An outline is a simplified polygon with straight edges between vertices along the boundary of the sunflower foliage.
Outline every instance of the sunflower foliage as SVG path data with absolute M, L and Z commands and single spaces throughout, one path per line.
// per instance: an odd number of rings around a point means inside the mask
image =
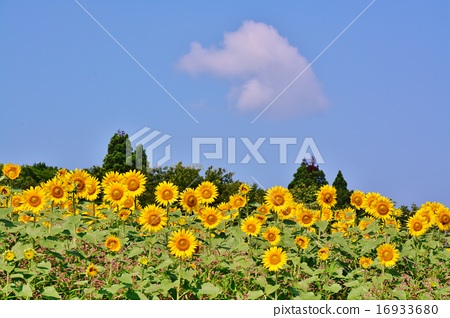
M 20 166 L 8 164 L 2 168 L 4 184 L 0 190 L 0 299 L 450 299 L 450 271 L 448 267 L 450 252 L 448 232 L 450 228 L 450 209 L 439 202 L 426 202 L 406 218 L 390 199 L 375 192 L 353 191 L 349 207 L 337 208 L 338 192 L 333 186 L 323 185 L 315 191 L 315 202 L 299 202 L 287 187 L 275 186 L 256 196 L 252 192 L 255 188 L 247 184 L 240 184 L 224 197 L 219 184 L 204 179 L 192 184 L 178 183 L 174 180 L 160 180 L 151 193 L 153 200 L 144 204 L 140 199 L 148 193 L 147 175 L 135 170 L 125 172 L 109 171 L 101 180 L 82 170 L 60 170 L 49 180 L 24 190 L 17 190 L 7 185 L 20 176 Z

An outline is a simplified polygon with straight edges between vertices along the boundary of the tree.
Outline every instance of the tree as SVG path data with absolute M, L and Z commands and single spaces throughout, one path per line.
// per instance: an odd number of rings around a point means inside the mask
M 347 186 L 347 182 L 345 180 L 341 171 L 339 170 L 337 175 L 335 179 L 332 184 L 336 189 L 337 197 L 337 202 L 335 207 L 339 209 L 345 208 L 350 206 L 350 197 L 352 192 L 348 190 Z
M 51 179 L 57 174 L 58 168 L 56 167 L 48 166 L 44 163 L 40 162 L 41 163 L 35 163 L 32 165 L 27 165 L 21 166 L 21 170 L 20 174 L 18 178 L 12 181 L 12 187 L 18 189 L 27 189 L 32 186 L 36 186 Z M 4 185 L 9 184 L 5 178 L 2 182 Z M 2 167 L 1 165 L 0 172 Z
M 107 153 L 103 161 L 103 167 L 104 173 L 111 171 L 115 171 L 123 173 L 136 168 L 141 169 L 145 172 L 148 165 L 147 162 L 147 156 L 142 145 L 137 145 L 136 150 L 132 151 L 131 143 L 127 134 L 123 130 L 118 130 L 112 137 L 108 145 Z
M 316 194 L 322 185 L 326 185 L 328 183 L 325 177 L 325 173 L 318 166 L 314 157 L 313 156 L 311 160 L 303 159 L 302 163 L 293 176 L 293 180 L 289 183 L 288 188 L 291 192 L 296 200 L 303 203 L 312 203 L 316 202 Z

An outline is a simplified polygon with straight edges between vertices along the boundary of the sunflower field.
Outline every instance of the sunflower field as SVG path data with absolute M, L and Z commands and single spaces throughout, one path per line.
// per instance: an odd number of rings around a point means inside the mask
M 101 181 L 84 171 L 60 169 L 52 179 L 38 186 L 21 191 L 0 185 L 0 299 L 324 299 L 450 299 L 450 248 L 449 243 L 450 209 L 438 202 L 426 202 L 411 216 L 405 217 L 391 200 L 378 193 L 353 191 L 350 208 L 336 209 L 336 189 L 326 184 L 317 192 L 317 203 L 308 205 L 296 202 L 287 188 L 276 186 L 266 190 L 263 202 L 248 202 L 250 186 L 244 184 L 225 202 L 217 202 L 218 192 L 216 183 L 205 181 L 195 188 L 180 189 L 171 182 L 162 182 L 156 187 L 155 202 L 142 207 L 138 199 L 145 191 L 146 177 L 139 171 L 133 170 L 125 173 L 109 172 Z M 20 165 L 5 164 L 0 179 L 11 182 L 20 176 Z

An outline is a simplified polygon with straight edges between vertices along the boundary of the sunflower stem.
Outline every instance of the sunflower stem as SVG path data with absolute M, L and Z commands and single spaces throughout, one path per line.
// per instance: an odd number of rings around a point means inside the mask
M 278 283 L 278 269 L 275 273 L 275 285 L 279 284 Z M 278 300 L 278 287 L 275 291 L 275 300 Z
M 178 276 L 178 283 L 176 299 L 179 300 L 180 300 L 181 283 L 181 277 L 182 265 L 183 261 L 184 260 L 180 259 L 179 269 Z

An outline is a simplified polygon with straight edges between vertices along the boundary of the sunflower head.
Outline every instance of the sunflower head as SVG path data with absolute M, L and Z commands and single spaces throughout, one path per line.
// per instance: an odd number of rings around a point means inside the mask
M 314 223 L 316 219 L 315 212 L 309 209 L 303 208 L 296 214 L 296 219 L 299 224 L 304 227 L 311 227 Z
M 250 186 L 248 184 L 244 183 L 242 183 L 239 188 L 239 190 L 240 194 L 244 195 L 248 194 L 248 193 L 250 190 Z
M 218 195 L 218 189 L 216 185 L 209 181 L 204 181 L 199 185 L 197 186 L 196 191 L 200 200 L 201 203 L 209 204 L 214 202 Z
M 265 251 L 263 255 L 262 260 L 263 266 L 269 270 L 270 271 L 277 271 L 281 269 L 286 264 L 287 260 L 287 255 L 285 251 L 280 247 L 273 246 Z
M 258 219 L 254 216 L 249 216 L 242 222 L 241 229 L 244 232 L 248 235 L 251 236 L 256 236 L 258 235 L 260 231 L 262 226 Z
M 371 265 L 373 261 L 371 258 L 365 257 L 364 256 L 360 258 L 359 263 L 364 269 L 366 269 L 371 266 Z
M 204 227 L 211 229 L 215 228 L 219 225 L 223 218 L 222 214 L 217 208 L 213 207 L 205 207 L 201 216 L 199 216 L 202 222 Z
M 395 265 L 399 258 L 399 254 L 398 250 L 392 245 L 387 243 L 380 245 L 377 249 L 377 254 L 380 261 L 381 265 L 386 267 L 390 267 Z
M 36 214 L 40 212 L 45 208 L 47 201 L 47 197 L 45 192 L 41 187 L 37 186 L 38 187 L 31 187 L 27 190 L 23 191 L 23 199 L 24 203 L 23 210 L 28 210 Z
M 332 208 L 337 202 L 336 197 L 337 199 L 337 194 L 336 190 L 337 189 L 332 186 L 328 185 L 323 185 L 317 193 L 317 201 L 319 205 L 323 208 Z
M 442 206 L 438 208 L 436 212 L 436 223 L 438 227 L 441 231 L 446 231 L 450 230 L 450 209 L 444 206 Z
M 8 196 L 10 195 L 10 191 L 8 187 L 4 186 L 0 186 L 0 195 L 4 196 Z
M 170 182 L 164 181 L 160 183 L 159 183 L 155 190 L 156 200 L 160 205 L 166 206 L 171 204 L 175 202 L 178 198 L 178 187 L 172 183 Z
M 239 194 L 235 194 L 235 195 L 230 196 L 229 203 L 232 208 L 233 209 L 237 210 L 244 207 L 246 205 L 247 201 L 246 197 L 243 195 Z
M 11 180 L 14 180 L 19 177 L 20 171 L 21 173 L 21 168 L 20 166 L 15 164 L 8 163 L 3 166 L 2 171 L 4 175 L 5 176 Z
M 381 196 L 379 193 L 373 192 L 368 192 L 370 193 L 366 193 L 361 208 L 365 209 L 366 212 L 370 214 L 372 214 L 372 206 L 374 202 L 378 200 Z
M 72 171 L 68 173 L 67 172 L 66 179 L 67 181 L 71 187 L 71 191 L 74 191 L 77 198 L 85 198 L 88 192 L 90 179 L 89 180 L 89 175 L 86 171 L 78 169 L 76 169 Z
M 298 247 L 303 250 L 306 250 L 309 244 L 310 240 L 310 238 L 303 236 L 298 236 L 295 238 L 295 242 Z
M 10 250 L 8 250 L 2 255 L 4 256 L 4 260 L 10 262 L 14 260 L 15 256 L 14 252 Z
M 145 266 L 147 265 L 149 261 L 147 257 L 145 256 L 141 256 L 139 259 L 139 261 L 140 265 Z
M 97 275 L 98 273 L 98 269 L 96 265 L 95 267 L 95 265 L 91 263 L 87 268 L 86 271 L 86 275 L 90 277 L 93 277 Z
M 321 220 L 330 221 L 332 220 L 333 216 L 333 211 L 331 209 L 327 208 L 323 208 L 320 216 Z
M 182 259 L 189 258 L 192 256 L 198 244 L 197 240 L 194 235 L 190 230 L 180 229 L 179 231 L 173 232 L 169 238 L 168 247 L 170 251 L 174 256 Z
M 122 221 L 126 221 L 131 214 L 130 210 L 126 209 L 122 209 L 118 212 L 118 216 Z
M 146 178 L 140 171 L 132 170 L 133 171 L 126 172 L 123 176 L 124 180 L 123 181 L 127 187 L 128 190 L 131 196 L 134 197 L 141 195 L 145 190 Z
M 142 210 L 141 214 L 138 219 L 138 223 L 142 226 L 142 230 L 150 232 L 157 232 L 164 228 L 163 227 L 167 225 L 167 221 L 168 219 L 166 215 L 166 211 L 162 208 L 153 204 L 147 206 Z
M 350 204 L 354 207 L 358 209 L 361 209 L 364 201 L 365 195 L 362 191 L 356 190 L 352 193 L 352 194 L 350 198 Z
M 281 220 L 290 220 L 295 219 L 297 211 L 296 206 L 295 204 L 291 204 L 282 209 L 278 211 L 277 212 L 278 218 Z
M 327 260 L 329 256 L 329 253 L 330 251 L 328 247 L 322 247 L 322 248 L 318 250 L 318 257 L 323 261 Z
M 25 259 L 29 260 L 33 259 L 34 255 L 35 257 L 35 253 L 34 249 L 30 248 L 28 249 L 26 249 L 23 253 L 23 254 L 25 258 Z
M 121 243 L 119 238 L 115 236 L 111 235 L 106 238 L 105 243 L 106 248 L 107 248 L 112 252 L 117 252 L 119 251 L 121 247 Z
M 105 188 L 104 193 L 105 193 L 104 200 L 111 203 L 111 204 L 118 205 L 122 205 L 125 201 L 129 195 L 128 196 L 128 191 L 126 187 L 123 183 L 117 182 L 112 182 Z
M 46 183 L 44 187 L 48 196 L 48 197 L 53 203 L 58 204 L 67 200 L 68 191 L 67 186 L 62 180 L 57 178 L 53 178 Z
M 279 186 L 274 186 L 266 191 L 266 194 L 264 198 L 265 202 L 268 208 L 276 212 L 280 211 L 284 209 L 288 206 L 292 204 L 294 200 L 293 199 L 292 195 L 289 191 L 289 190 L 283 187 Z
M 198 194 L 195 190 L 191 188 L 187 188 L 181 193 L 180 197 L 180 201 L 183 209 L 188 212 L 192 212 L 196 210 L 199 206 L 200 200 L 200 198 Z
M 265 204 L 261 204 L 257 209 L 258 212 L 264 215 L 268 215 L 270 212 L 270 208 Z
M 88 177 L 87 188 L 87 192 L 85 196 L 85 199 L 89 201 L 92 201 L 96 200 L 100 192 L 100 184 L 99 180 L 95 177 L 91 176 Z
M 271 226 L 266 229 L 266 230 L 263 234 L 264 239 L 265 239 L 272 245 L 277 245 L 280 241 L 281 240 L 280 231 L 277 227 Z

